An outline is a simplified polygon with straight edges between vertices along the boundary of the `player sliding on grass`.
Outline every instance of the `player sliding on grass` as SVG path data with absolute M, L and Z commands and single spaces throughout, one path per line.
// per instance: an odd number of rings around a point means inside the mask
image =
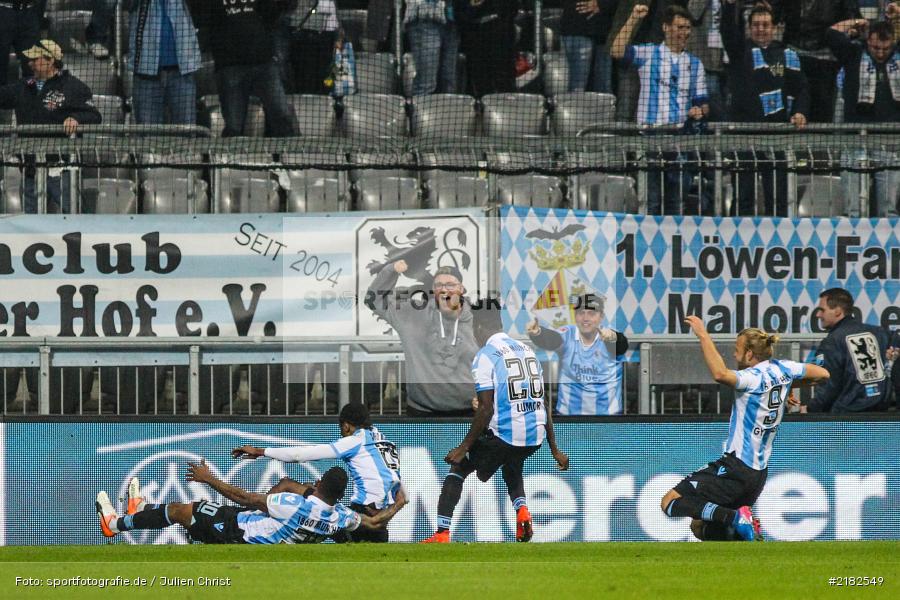
M 760 495 L 767 477 L 767 463 L 771 454 L 776 431 L 783 417 L 786 402 L 800 403 L 788 398 L 792 386 L 815 384 L 829 379 L 828 371 L 816 365 L 772 358 L 774 346 L 779 337 L 755 328 L 744 329 L 737 336 L 734 355 L 739 371 L 728 370 L 699 316 L 688 316 L 686 320 L 699 340 L 704 360 L 716 382 L 734 387 L 737 392 L 732 411 L 724 455 L 684 479 L 662 498 L 661 507 L 669 517 L 692 517 L 691 531 L 700 540 L 762 540 L 759 523 L 753 516 L 750 508 Z
M 500 467 L 511 500 L 517 512 L 516 540 L 523 543 L 532 538 L 532 522 L 526 503 L 523 478 L 524 461 L 540 447 L 545 435 L 551 451 L 561 470 L 568 469 L 568 457 L 557 448 L 550 412 L 545 406 L 542 370 L 532 350 L 503 333 L 499 309 L 493 309 L 487 303 L 474 313 L 474 337 L 482 347 L 474 358 L 473 368 L 478 404 L 469 432 L 460 445 L 448 453 L 444 460 L 452 466 L 444 482 L 439 499 L 437 532 L 423 543 L 449 543 L 452 516 L 460 497 L 465 478 L 475 471 L 480 481 L 487 482 Z
M 399 458 L 395 444 L 388 440 L 371 424 L 369 412 L 365 405 L 351 402 L 343 407 L 338 418 L 341 438 L 329 444 L 275 448 L 261 448 L 245 445 L 232 450 L 232 457 L 252 459 L 264 456 L 284 462 L 304 462 L 327 459 L 344 461 L 355 484 L 355 492 L 351 500 L 350 509 L 361 514 L 372 515 L 392 504 L 400 487 Z M 388 529 L 383 526 L 375 530 L 361 526 L 353 532 L 343 532 L 335 537 L 335 541 L 374 542 L 388 542 Z M 298 492 L 304 485 L 286 477 L 268 492 Z
M 303 495 L 288 492 L 269 494 L 253 493 L 223 482 L 214 475 L 204 462 L 189 464 L 186 480 L 206 484 L 239 506 L 222 505 L 204 500 L 191 503 L 148 504 L 141 496 L 137 478 L 132 479 L 128 488 L 127 516 L 121 517 L 117 515 L 105 491 L 98 492 L 96 503 L 101 530 L 106 537 L 113 537 L 120 532 L 143 529 L 162 529 L 176 524 L 186 528 L 192 540 L 210 544 L 237 544 L 316 543 L 342 530 L 352 531 L 361 526 L 377 528 L 388 522 L 407 501 L 401 489 L 394 504 L 373 516 L 360 515 L 337 502 L 344 494 L 348 480 L 346 472 L 341 467 L 331 467 L 314 486 L 304 486 Z

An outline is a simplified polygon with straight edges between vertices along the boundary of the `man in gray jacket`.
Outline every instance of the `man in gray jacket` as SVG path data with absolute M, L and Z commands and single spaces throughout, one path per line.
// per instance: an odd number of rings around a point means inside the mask
M 407 414 L 414 416 L 467 416 L 473 413 L 474 381 L 471 370 L 474 357 L 479 348 L 473 335 L 472 312 L 464 296 L 465 292 L 460 271 L 454 267 L 440 267 L 434 273 L 432 293 L 421 291 L 410 294 L 408 289 L 396 289 L 397 278 L 409 268 L 404 259 L 385 265 L 368 288 L 365 304 L 394 328 L 403 344 L 406 362 L 407 402 Z

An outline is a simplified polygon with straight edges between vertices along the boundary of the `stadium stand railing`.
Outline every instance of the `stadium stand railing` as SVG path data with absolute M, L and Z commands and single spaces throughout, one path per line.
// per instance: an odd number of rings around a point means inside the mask
M 346 402 L 365 400 L 375 415 L 405 415 L 404 357 L 400 342 L 379 337 L 295 341 L 259 338 L 186 339 L 182 338 L 127 339 L 8 338 L 0 350 L 3 415 L 188 415 L 311 416 L 335 415 Z M 636 335 L 629 340 L 640 360 L 625 363 L 623 385 L 625 414 L 728 414 L 734 393 L 712 382 L 693 336 L 660 336 Z M 785 334 L 780 343 L 782 356 L 802 362 L 816 346 L 822 335 Z M 546 387 L 552 401 L 556 390 L 557 366 L 553 359 L 545 364 Z M 721 353 L 727 353 L 733 344 L 733 336 L 713 335 Z

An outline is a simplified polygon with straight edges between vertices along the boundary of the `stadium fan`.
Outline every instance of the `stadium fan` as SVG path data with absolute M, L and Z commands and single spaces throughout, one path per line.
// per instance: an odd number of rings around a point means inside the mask
M 361 403 L 353 403 L 343 406 L 339 416 L 341 438 L 333 443 L 326 444 L 265 449 L 247 445 L 232 450 L 233 458 L 255 459 L 263 456 L 284 462 L 306 462 L 318 460 L 339 459 L 345 462 L 355 485 L 355 491 L 350 504 L 350 509 L 361 514 L 372 516 L 394 503 L 397 494 L 401 486 L 399 471 L 399 459 L 396 446 L 382 435 L 371 423 L 368 409 Z M 372 542 L 387 542 L 389 537 L 387 527 L 372 529 L 360 525 L 356 530 L 337 536 L 335 541 Z M 268 493 L 291 492 L 299 493 L 305 486 L 289 478 L 284 478 Z
M 63 68 L 63 51 L 57 43 L 45 38 L 23 52 L 34 75 L 15 83 L 0 87 L 0 108 L 15 110 L 17 124 L 61 125 L 61 131 L 68 135 L 74 135 L 81 124 L 100 124 L 101 116 L 92 103 L 92 93 L 88 86 Z M 60 175 L 47 177 L 48 212 L 60 212 L 69 213 L 71 208 L 69 172 Z M 26 213 L 37 213 L 37 194 L 35 176 L 34 158 L 33 154 L 26 161 L 24 183 L 24 207 Z M 47 156 L 48 162 L 59 162 L 63 159 L 58 156 Z
M 687 51 L 700 59 L 704 67 L 710 107 L 710 121 L 729 121 L 728 114 L 725 105 L 725 72 L 726 68 L 724 46 L 720 30 L 722 19 L 722 3 L 726 0 L 689 0 L 685 6 L 696 29 L 694 34 L 688 40 Z
M 453 0 L 453 12 L 459 28 L 461 48 L 466 57 L 466 69 L 468 77 L 468 92 L 475 97 L 496 93 L 511 93 L 516 91 L 515 76 L 515 50 L 516 34 L 514 21 L 519 7 L 519 0 Z
M 843 97 L 844 101 L 844 121 L 850 123 L 900 123 L 900 52 L 897 48 L 892 25 L 886 22 L 877 22 L 870 27 L 865 19 L 851 19 L 835 24 L 826 32 L 826 41 L 844 71 Z M 896 161 L 895 151 L 877 150 L 867 153 L 863 150 L 847 149 L 842 155 L 842 166 L 854 168 L 875 168 L 873 175 L 877 217 L 898 217 L 897 202 L 900 187 L 900 172 L 885 168 Z M 862 177 L 859 170 L 846 170 L 841 176 L 847 207 L 847 217 L 860 217 L 860 198 L 869 196 L 860 189 Z M 857 32 L 864 42 L 851 39 L 850 32 Z
M 569 458 L 557 447 L 550 411 L 546 410 L 542 370 L 532 350 L 503 332 L 499 307 L 492 307 L 489 299 L 475 313 L 474 333 L 481 347 L 472 364 L 478 407 L 468 433 L 461 443 L 447 454 L 444 460 L 452 466 L 443 483 L 438 503 L 437 532 L 422 543 L 449 543 L 452 516 L 460 499 L 464 480 L 474 472 L 482 482 L 486 482 L 500 469 L 516 513 L 516 541 L 528 542 L 534 533 L 524 491 L 523 470 L 526 459 L 536 452 L 545 439 L 561 471 L 569 468 Z
M 559 332 L 541 328 L 536 319 L 528 325 L 527 332 L 532 342 L 539 347 L 559 353 L 560 372 L 556 408 L 556 413 L 562 415 L 620 415 L 623 409 L 621 384 L 622 380 L 622 364 L 616 360 L 627 351 L 628 341 L 624 334 L 601 326 L 604 315 L 604 297 L 587 294 L 574 299 L 576 325 L 565 326 Z
M 130 18 L 129 59 L 127 67 L 133 72 L 133 105 L 135 120 L 137 124 L 162 124 L 193 125 L 197 122 L 196 103 L 197 90 L 195 76 L 201 65 L 201 56 L 198 38 L 186 0 L 130 0 L 129 6 Z
M 279 20 L 279 26 L 276 33 L 276 52 L 287 92 L 292 93 L 326 95 L 329 91 L 325 83 L 331 72 L 336 44 L 340 43 L 340 25 L 334 0 L 300 0 L 296 7 L 284 13 Z
M 729 58 L 729 79 L 732 91 L 731 102 L 731 116 L 737 122 L 791 123 L 799 130 L 805 126 L 810 107 L 810 97 L 806 79 L 801 70 L 801 63 L 797 53 L 775 40 L 775 21 L 771 9 L 764 5 L 757 5 L 750 11 L 750 39 L 745 41 L 743 12 L 737 8 L 735 0 L 725 0 L 721 29 L 722 39 Z M 732 207 L 732 214 L 756 215 L 757 173 L 761 171 L 766 215 L 787 216 L 788 192 L 788 174 L 785 165 L 786 158 L 783 152 L 738 151 L 738 165 L 743 168 L 737 172 L 737 202 Z
M 611 58 L 605 47 L 618 0 L 563 0 L 560 22 L 560 35 L 567 62 L 569 77 L 568 92 L 589 91 L 605 93 L 612 93 L 612 63 Z
M 861 18 L 858 0 L 769 0 L 777 19 L 781 16 L 785 25 L 783 41 L 799 55 L 801 68 L 808 81 L 810 96 L 816 100 L 810 107 L 810 112 L 807 116 L 810 122 L 829 123 L 833 121 L 836 92 L 836 76 L 838 72 L 838 65 L 825 42 L 827 29 L 832 25 L 843 20 Z
M 417 96 L 435 93 L 456 93 L 457 61 L 459 46 L 459 38 L 453 14 L 452 3 L 448 0 L 406 0 L 405 7 L 404 23 L 406 34 L 415 63 L 416 71 L 411 94 Z
M 816 361 L 832 374 L 831 379 L 822 385 L 816 387 L 814 396 L 805 408 L 804 412 L 821 412 L 844 413 L 886 410 L 890 404 L 892 393 L 890 378 L 885 367 L 890 340 L 890 333 L 883 328 L 862 323 L 852 314 L 854 307 L 854 298 L 846 289 L 832 288 L 821 292 L 817 309 L 819 322 L 829 332 L 818 348 Z
M 700 59 L 685 50 L 692 28 L 690 14 L 681 6 L 669 6 L 663 20 L 664 43 L 630 45 L 633 32 L 649 13 L 648 5 L 638 4 L 612 43 L 611 55 L 638 70 L 640 89 L 637 120 L 640 125 L 679 125 L 704 119 L 709 111 L 705 72 Z M 647 185 L 647 214 L 659 214 L 663 207 L 666 214 L 678 214 L 684 197 L 691 188 L 694 174 L 693 170 L 677 166 L 686 157 L 677 153 L 666 152 L 652 154 L 648 158 L 655 162 L 661 160 L 675 165 L 663 170 L 657 168 L 648 170 Z M 704 214 L 710 212 L 712 199 L 708 193 L 701 195 L 701 210 Z
M 114 13 L 117 0 L 92 0 L 91 19 L 85 31 L 85 38 L 88 45 L 88 50 L 95 59 L 102 60 L 108 59 L 110 55 L 109 48 L 109 42 L 113 28 Z
M 225 2 L 198 2 L 195 11 L 199 27 L 207 29 L 215 65 L 217 87 L 225 126 L 221 137 L 243 136 L 251 94 L 260 98 L 265 114 L 266 135 L 270 137 L 287 137 L 297 135 L 298 127 L 290 107 L 274 57 L 274 37 L 271 32 L 275 30 L 277 20 L 289 6 L 291 0 L 243 0 L 240 4 Z
M 98 493 L 96 503 L 102 533 L 109 538 L 126 531 L 146 529 L 162 529 L 178 524 L 186 529 L 192 540 L 208 544 L 237 544 L 318 543 L 342 530 L 352 531 L 361 526 L 375 528 L 385 525 L 407 502 L 401 491 L 395 504 L 373 516 L 361 515 L 345 507 L 338 501 L 344 494 L 348 479 L 345 471 L 339 467 L 330 468 L 314 486 L 305 486 L 302 494 L 288 493 L 265 494 L 249 492 L 221 481 L 211 471 L 204 461 L 189 464 L 186 481 L 206 484 L 239 506 L 222 505 L 204 500 L 188 503 L 148 504 L 141 496 L 137 477 L 129 483 L 127 516 L 121 517 L 117 515 L 105 490 Z
M 30 0 L 18 0 L 10 2 L 0 2 L 0 85 L 6 85 L 7 79 L 10 51 L 12 49 L 16 52 L 23 67 L 23 74 L 27 74 L 27 70 L 24 66 L 28 59 L 23 55 L 22 51 L 33 46 L 40 37 L 39 30 L 40 15 L 37 6 Z
M 384 265 L 373 280 L 367 292 L 365 303 L 379 317 L 383 319 L 395 329 L 403 346 L 406 361 L 407 393 L 407 414 L 414 416 L 468 416 L 472 414 L 473 382 L 470 364 L 478 349 L 472 329 L 472 311 L 464 296 L 466 292 L 460 271 L 454 267 L 442 267 L 436 270 L 433 277 L 419 272 L 418 260 L 408 255 L 409 263 L 403 259 Z M 395 288 L 400 275 L 408 272 L 411 278 L 423 278 L 427 284 L 421 294 Z M 425 291 L 430 287 L 434 296 L 428 296 Z
M 730 370 L 717 350 L 702 320 L 696 316 L 688 316 L 686 320 L 699 340 L 704 361 L 715 381 L 734 388 L 737 392 L 732 410 L 728 435 L 723 456 L 685 478 L 662 498 L 661 508 L 669 517 L 692 517 L 691 530 L 699 540 L 762 540 L 759 522 L 753 516 L 751 507 L 762 491 L 767 477 L 767 465 L 771 455 L 776 432 L 784 414 L 786 402 L 799 403 L 790 396 L 791 388 L 828 380 L 829 372 L 820 366 L 773 358 L 774 346 L 779 337 L 755 328 L 744 329 L 736 336 L 734 356 L 739 371 Z

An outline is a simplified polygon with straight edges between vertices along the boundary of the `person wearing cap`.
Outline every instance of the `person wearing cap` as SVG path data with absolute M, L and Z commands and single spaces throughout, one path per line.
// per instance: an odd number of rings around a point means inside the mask
M 407 395 L 407 414 L 414 416 L 469 416 L 473 414 L 474 379 L 471 370 L 472 362 L 479 348 L 474 336 L 472 310 L 464 296 L 466 292 L 459 269 L 449 266 L 437 268 L 433 277 L 431 295 L 421 290 L 414 293 L 396 287 L 399 277 L 410 268 L 405 260 L 398 260 L 383 266 L 368 289 L 365 303 L 371 310 L 394 328 L 403 346 L 406 363 Z
M 11 48 L 15 51 L 24 67 L 27 60 L 22 54 L 22 50 L 32 47 L 39 38 L 40 14 L 35 3 L 30 0 L 0 0 L 0 85 L 6 85 L 9 62 L 9 53 Z
M 57 43 L 45 38 L 23 52 L 34 75 L 18 82 L 0 87 L 0 109 L 14 109 L 18 125 L 61 125 L 59 133 L 74 135 L 80 125 L 101 123 L 101 116 L 92 103 L 92 93 L 87 85 L 63 69 L 63 51 Z M 47 176 L 48 212 L 58 212 L 61 205 L 63 212 L 70 212 L 67 176 Z M 33 166 L 26 166 L 24 200 L 26 213 L 37 213 L 37 203 Z M 47 155 L 48 162 L 60 159 Z
M 560 361 L 556 413 L 562 415 L 617 415 L 622 413 L 622 363 L 616 359 L 626 352 L 629 342 L 624 334 L 601 326 L 604 315 L 604 300 L 602 296 L 586 294 L 576 297 L 573 301 L 575 312 L 575 325 L 566 326 L 557 331 L 541 328 L 536 318 L 529 324 L 526 330 L 532 343 L 543 349 L 557 352 Z

